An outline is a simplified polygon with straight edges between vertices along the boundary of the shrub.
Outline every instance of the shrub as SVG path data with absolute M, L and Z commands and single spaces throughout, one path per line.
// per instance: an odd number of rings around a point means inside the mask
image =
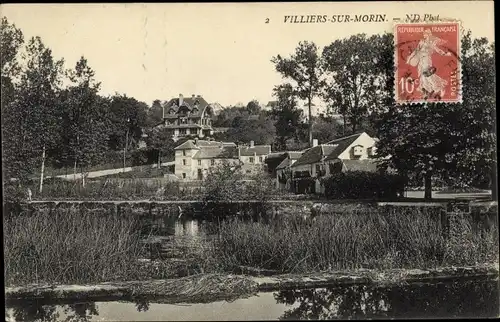
M 396 198 L 404 193 L 405 181 L 403 177 L 395 174 L 377 173 L 358 171 L 352 171 L 333 174 L 332 176 L 322 179 L 322 183 L 325 188 L 325 196 L 337 199 L 354 199 L 358 198 L 365 199 Z

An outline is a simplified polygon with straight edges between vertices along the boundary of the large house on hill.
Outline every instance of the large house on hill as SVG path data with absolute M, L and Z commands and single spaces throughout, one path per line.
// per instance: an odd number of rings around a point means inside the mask
M 163 122 L 155 126 L 155 128 L 165 128 L 171 130 L 173 139 L 176 140 L 182 137 L 189 136 L 194 136 L 200 138 L 204 138 L 213 135 L 214 131 L 212 127 L 212 119 L 214 116 L 214 111 L 212 107 L 204 98 L 199 95 L 193 95 L 185 99 L 181 93 L 178 98 L 173 98 L 169 101 L 163 102 Z
M 175 148 L 175 175 L 182 180 L 202 180 L 206 175 L 209 169 L 214 166 L 223 162 L 229 162 L 229 164 L 240 164 L 244 173 L 249 174 L 261 171 L 266 157 L 271 151 L 271 145 L 255 145 L 252 140 L 249 145 L 238 146 L 234 143 L 230 142 L 221 142 L 195 139 L 189 140 L 180 145 Z

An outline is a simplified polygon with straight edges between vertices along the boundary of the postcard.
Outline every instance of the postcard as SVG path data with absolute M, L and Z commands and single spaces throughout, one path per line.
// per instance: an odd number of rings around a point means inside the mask
M 498 287 L 499 255 L 497 171 L 495 30 L 493 1 L 347 1 L 327 2 L 2 4 L 1 51 L 2 163 L 6 321 L 252 320 L 480 318 L 499 317 Z

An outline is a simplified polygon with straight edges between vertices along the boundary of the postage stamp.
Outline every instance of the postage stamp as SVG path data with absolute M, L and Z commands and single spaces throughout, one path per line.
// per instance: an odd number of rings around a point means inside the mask
M 423 103 L 428 102 L 458 103 L 462 102 L 461 79 L 460 43 L 460 26 L 458 22 L 444 22 L 420 23 L 401 23 L 395 24 L 394 34 L 395 46 L 395 87 L 394 91 L 396 103 L 401 104 Z

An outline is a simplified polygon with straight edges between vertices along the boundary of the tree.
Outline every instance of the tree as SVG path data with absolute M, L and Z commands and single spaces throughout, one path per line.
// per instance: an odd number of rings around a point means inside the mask
M 2 16 L 1 29 L 1 50 L 0 54 L 1 68 L 1 92 L 2 132 L 2 160 L 5 175 L 10 178 L 17 178 L 25 181 L 34 166 L 29 162 L 35 160 L 29 156 L 33 150 L 31 147 L 26 130 L 22 125 L 25 119 L 26 110 L 20 108 L 18 98 L 16 94 L 16 86 L 15 79 L 19 76 L 20 70 L 18 62 L 19 51 L 25 41 L 21 30 L 10 24 L 6 18 Z
M 259 114 L 261 108 L 258 101 L 257 100 L 253 100 L 249 102 L 248 103 L 246 107 L 246 111 L 247 110 L 249 114 Z
M 64 144 L 67 150 L 65 154 L 66 158 L 73 163 L 73 169 L 76 177 L 77 168 L 80 168 L 83 175 L 82 185 L 85 185 L 85 174 L 89 167 L 97 164 L 102 160 L 107 149 L 109 133 L 108 134 L 110 124 L 107 118 L 109 103 L 105 98 L 101 98 L 98 94 L 100 83 L 96 82 L 94 78 L 95 73 L 88 65 L 87 60 L 81 56 L 74 69 L 68 72 L 70 80 L 74 84 L 65 91 L 65 95 L 61 97 L 63 108 L 62 117 L 64 126 L 63 130 Z
M 143 134 L 143 130 L 146 126 L 146 118 L 148 107 L 146 103 L 140 102 L 133 98 L 116 94 L 111 99 L 110 112 L 109 116 L 111 123 L 111 129 L 109 144 L 110 149 L 116 151 L 125 149 L 126 150 L 137 145 Z
M 381 78 L 376 67 L 380 49 L 384 48 L 381 44 L 381 40 L 382 36 L 377 35 L 367 38 L 365 34 L 358 34 L 346 39 L 337 40 L 324 48 L 322 55 L 325 69 L 328 75 L 328 86 L 324 87 L 323 97 L 329 104 L 329 109 L 336 113 L 340 113 L 344 119 L 344 127 L 347 123 L 351 126 L 350 133 L 356 133 L 359 129 L 361 124 L 371 110 L 381 82 Z
M 272 119 L 268 119 L 262 115 L 257 119 L 244 119 L 240 117 L 236 117 L 233 121 L 233 125 L 227 132 L 224 139 L 234 142 L 246 143 L 253 141 L 257 144 L 270 144 L 274 143 L 276 131 Z
M 463 104 L 449 104 L 437 103 L 405 105 L 396 105 L 392 95 L 393 77 L 387 77 L 385 101 L 387 109 L 379 112 L 377 118 L 377 155 L 383 158 L 386 164 L 409 176 L 424 177 L 425 199 L 432 198 L 432 178 L 444 179 L 447 183 L 475 184 L 483 178 L 491 178 L 488 182 L 494 191 L 496 187 L 496 158 L 495 153 L 496 135 L 492 126 L 495 122 L 494 110 L 495 94 L 494 47 L 485 38 L 472 40 L 469 32 L 462 40 L 462 64 Z M 392 54 L 386 53 L 383 57 L 388 60 L 379 62 L 386 70 L 386 74 L 391 74 L 393 65 Z
M 274 87 L 273 95 L 279 100 L 272 110 L 272 114 L 275 121 L 277 148 L 279 150 L 287 150 L 287 140 L 293 138 L 297 138 L 298 132 L 301 124 L 302 110 L 297 109 L 297 98 L 295 92 L 290 84 L 285 84 Z
M 59 133 L 58 128 L 60 124 L 57 109 L 58 105 L 56 99 L 60 84 L 62 74 L 63 60 L 56 61 L 53 59 L 51 50 L 46 48 L 39 37 L 34 37 L 29 42 L 27 46 L 26 66 L 22 72 L 16 104 L 16 108 L 24 110 L 15 114 L 21 119 L 12 121 L 20 127 L 20 137 L 16 138 L 15 142 L 20 145 L 21 150 L 32 149 L 25 157 L 31 159 L 34 153 L 41 156 L 39 160 L 41 164 L 40 169 L 40 192 L 42 191 L 43 185 L 46 156 L 46 151 L 53 147 L 58 141 L 57 137 Z
M 315 124 L 313 131 L 313 137 L 319 140 L 317 142 L 324 143 L 333 140 L 342 136 L 342 129 L 340 124 L 335 121 L 331 119 L 322 117 L 319 117 L 314 120 Z
M 312 100 L 319 94 L 323 84 L 320 78 L 322 74 L 322 64 L 320 55 L 318 53 L 318 47 L 312 42 L 304 41 L 299 43 L 293 55 L 289 58 L 282 58 L 279 54 L 271 60 L 275 65 L 276 71 L 282 74 L 283 78 L 293 81 L 292 87 L 298 98 L 306 100 L 308 108 L 309 132 L 309 143 L 312 147 L 312 117 L 311 110 Z
M 3 103 L 12 102 L 13 98 L 13 80 L 19 75 L 20 69 L 18 62 L 18 54 L 20 49 L 24 42 L 24 37 L 21 30 L 17 28 L 14 24 L 10 25 L 6 17 L 2 17 L 1 28 L 1 54 L 0 58 L 1 66 L 2 96 L 2 106 L 3 108 Z
M 148 148 L 152 150 L 156 151 L 157 155 L 158 168 L 162 167 L 161 166 L 162 158 L 167 158 L 167 160 L 171 160 L 175 158 L 175 153 L 174 148 L 182 143 L 175 142 L 172 138 L 172 133 L 170 129 L 164 128 L 159 129 L 153 129 L 149 130 L 146 142 Z
M 147 113 L 147 117 L 146 126 L 149 127 L 149 128 L 159 124 L 163 121 L 163 108 L 160 100 L 154 100 L 151 107 L 148 109 Z

